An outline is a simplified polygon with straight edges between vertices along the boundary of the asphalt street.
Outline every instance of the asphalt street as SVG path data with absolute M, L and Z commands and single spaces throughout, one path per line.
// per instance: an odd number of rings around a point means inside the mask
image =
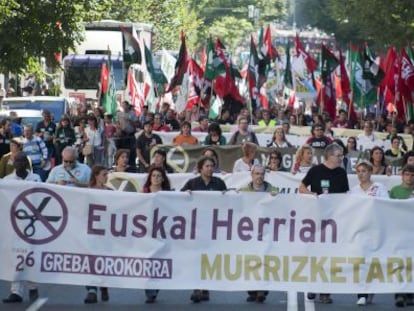
M 336 311 L 349 310 L 368 310 L 372 311 L 393 310 L 414 310 L 414 307 L 398 308 L 394 307 L 393 295 L 389 294 L 376 295 L 373 304 L 362 307 L 356 306 L 356 295 L 332 295 L 334 302 L 331 306 L 304 300 L 303 294 L 299 293 L 297 300 L 291 299 L 289 305 L 286 292 L 270 292 L 266 301 L 262 304 L 246 302 L 246 292 L 211 292 L 211 298 L 209 302 L 203 302 L 199 304 L 195 304 L 190 301 L 190 290 L 186 291 L 182 290 L 177 291 L 169 290 L 161 291 L 158 296 L 157 302 L 153 304 L 146 304 L 144 290 L 124 289 L 109 289 L 110 300 L 104 303 L 100 302 L 92 305 L 86 305 L 82 302 L 87 292 L 83 286 L 40 284 L 39 289 L 40 297 L 47 297 L 48 301 L 38 310 L 45 311 L 60 310 L 64 311 L 77 310 L 108 310 L 125 311 L 138 310 L 160 311 L 183 310 L 248 311 L 287 311 L 315 311 L 332 310 Z M 30 305 L 26 294 L 23 303 L 15 304 L 4 304 L 0 302 L 0 310 L 20 311 L 27 310 Z M 0 289 L 1 299 L 9 296 L 9 282 L 0 281 Z

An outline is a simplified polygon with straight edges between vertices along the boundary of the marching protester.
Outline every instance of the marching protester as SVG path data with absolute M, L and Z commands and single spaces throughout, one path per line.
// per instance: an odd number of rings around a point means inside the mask
M 273 186 L 265 180 L 266 168 L 258 164 L 257 164 L 252 166 L 251 173 L 251 182 L 247 185 L 239 189 L 240 191 L 245 192 L 266 192 L 272 195 L 276 195 L 279 189 Z M 268 291 L 248 291 L 248 296 L 246 299 L 247 302 L 252 302 L 263 303 L 266 299 L 267 294 L 268 296 Z
M 207 147 L 202 151 L 201 156 L 207 156 L 213 158 L 213 159 L 215 162 L 214 173 L 225 173 L 220 167 L 219 157 L 217 152 L 216 151 L 216 150 L 211 147 Z
M 393 187 L 390 191 L 390 198 L 397 199 L 407 199 L 414 198 L 414 165 L 407 164 L 402 168 L 401 175 L 401 184 Z M 404 307 L 405 305 L 410 306 L 414 305 L 414 294 L 410 293 L 397 293 L 395 296 L 395 305 L 398 307 Z
M 332 141 L 329 137 L 325 135 L 324 130 L 325 132 L 325 127 L 318 123 L 313 125 L 312 124 L 311 132 L 312 136 L 311 136 L 307 139 L 306 144 L 310 145 L 313 149 L 325 149 Z
M 202 156 L 197 162 L 197 168 L 199 176 L 193 178 L 187 181 L 183 187 L 182 187 L 181 191 L 194 191 L 198 190 L 207 191 L 223 191 L 227 190 L 226 185 L 223 180 L 218 177 L 213 176 L 214 170 L 216 164 L 213 158 L 206 156 Z M 195 303 L 198 303 L 202 301 L 208 301 L 210 298 L 210 294 L 208 290 L 194 289 L 190 299 Z
M 129 163 L 130 163 L 129 158 L 130 156 L 129 149 L 118 149 L 115 154 L 114 161 L 115 159 L 115 165 L 112 171 L 113 172 L 117 172 L 136 173 L 137 171 L 136 166 L 130 166 Z
M 241 145 L 247 142 L 251 142 L 257 145 L 259 145 L 257 137 L 254 131 L 250 130 L 247 117 L 246 117 L 242 115 L 238 117 L 237 122 L 238 127 L 237 129 L 231 137 L 228 143 L 230 145 Z
M 139 136 L 136 141 L 136 154 L 139 161 L 139 165 L 138 169 L 141 174 L 148 171 L 150 164 L 150 151 L 153 146 L 160 144 L 162 144 L 162 140 L 158 134 L 152 133 L 153 125 L 152 121 L 146 121 L 143 126 L 143 131 Z
M 14 168 L 14 162 L 18 154 L 22 151 L 23 145 L 23 139 L 18 137 L 14 138 L 12 138 L 9 145 L 10 152 L 3 155 L 0 160 L 0 178 L 2 178 L 9 174 L 13 172 Z
M 299 193 L 308 194 L 317 194 L 315 195 L 334 193 L 345 193 L 349 191 L 349 185 L 346 171 L 341 167 L 344 155 L 343 154 L 343 148 L 336 144 L 329 144 L 324 151 L 324 162 L 311 168 L 306 175 L 299 186 Z M 320 302 L 326 304 L 332 303 L 333 301 L 328 293 L 320 293 Z M 316 298 L 316 293 L 308 293 L 307 298 L 312 300 Z
M 86 136 L 85 145 L 83 149 L 83 154 L 85 157 L 85 163 L 91 167 L 95 164 L 102 164 L 103 162 L 104 151 L 103 138 L 103 134 L 102 130 L 98 126 L 98 121 L 96 117 L 92 114 L 90 114 L 87 119 L 88 123 L 88 127 L 86 127 L 85 132 Z
M 93 166 L 91 172 L 89 184 L 89 188 L 93 189 L 112 190 L 106 186 L 108 179 L 108 170 L 105 166 L 97 164 Z M 86 286 L 87 294 L 84 300 L 84 303 L 87 304 L 97 303 L 97 286 Z M 109 300 L 109 293 L 107 287 L 100 287 L 101 295 L 101 300 L 105 302 Z
M 181 125 L 180 134 L 179 134 L 173 138 L 173 144 L 176 145 L 198 145 L 199 143 L 198 139 L 194 136 L 191 133 L 191 123 L 187 121 L 184 121 Z
M 226 138 L 222 135 L 222 131 L 220 125 L 217 123 L 211 123 L 208 128 L 208 135 L 206 136 L 203 144 L 206 145 L 226 145 Z
M 159 167 L 163 169 L 168 173 L 174 173 L 174 169 L 167 163 L 167 153 L 162 149 L 158 149 L 154 151 L 152 158 L 152 165 L 155 166 Z
M 234 162 L 233 169 L 233 173 L 239 172 L 250 171 L 253 165 L 258 164 L 259 164 L 258 158 L 257 160 L 256 158 L 257 148 L 258 148 L 256 144 L 249 142 L 247 142 L 242 145 L 241 150 L 242 148 L 242 157 L 238 159 Z
M 288 148 L 293 146 L 287 141 L 286 136 L 284 132 L 282 127 L 277 127 L 274 132 L 272 137 L 272 141 L 267 144 L 267 147 L 280 148 Z
M 30 172 L 29 167 L 29 162 L 27 157 L 25 153 L 20 150 L 16 155 L 13 163 L 14 171 L 10 174 L 4 177 L 4 179 L 9 180 L 29 181 L 36 182 L 41 182 L 41 179 L 39 175 Z M 15 281 L 11 283 L 11 289 L 10 287 L 11 294 L 7 298 L 3 299 L 3 303 L 21 303 L 23 300 L 23 295 L 25 284 L 26 283 L 29 290 L 29 298 L 30 302 L 34 302 L 39 297 L 37 285 L 32 282 Z
M 61 164 L 62 159 L 61 159 L 60 155 L 64 148 L 68 146 L 72 146 L 75 142 L 76 140 L 75 131 L 72 126 L 70 122 L 70 119 L 68 115 L 63 115 L 57 127 L 56 126 L 55 141 L 56 149 L 55 160 L 56 158 L 55 163 L 56 165 Z
M 144 184 L 142 191 L 144 193 L 154 193 L 160 191 L 168 191 L 172 190 L 171 188 L 170 181 L 167 176 L 165 170 L 161 167 L 152 165 L 149 170 L 148 175 Z M 145 289 L 146 300 L 145 302 L 149 304 L 155 302 L 159 291 L 158 289 Z
M 48 169 L 47 164 L 49 160 L 48 153 L 48 149 L 44 141 L 38 136 L 33 136 L 33 126 L 27 123 L 24 127 L 24 133 L 23 150 L 30 159 L 32 167 L 34 173 L 38 174 L 43 182 L 47 179 L 48 173 Z
M 359 184 L 351 188 L 350 193 L 353 194 L 366 195 L 376 197 L 383 197 L 388 198 L 388 192 L 384 185 L 372 181 L 371 177 L 373 169 L 371 163 L 367 161 L 362 161 L 356 164 L 356 173 L 358 177 Z M 357 298 L 358 296 L 357 305 L 363 306 L 361 305 L 371 304 L 374 294 L 358 294 Z
M 268 170 L 269 172 L 273 172 L 280 171 L 278 172 L 285 171 L 285 170 L 282 166 L 282 155 L 280 152 L 280 151 L 274 149 L 274 150 L 271 151 L 268 156 L 268 160 L 266 166 L 266 170 Z
M 385 175 L 390 176 L 392 173 L 391 169 L 387 164 L 386 165 L 384 152 L 382 148 L 378 146 L 374 146 L 370 151 L 370 157 L 369 161 L 370 161 L 373 167 L 373 174 L 376 175 Z
M 295 162 L 291 170 L 292 174 L 302 173 L 304 174 L 308 172 L 313 165 L 313 153 L 312 149 L 309 145 L 305 144 L 300 147 L 296 152 Z
M 90 167 L 88 165 L 78 162 L 77 157 L 78 159 L 77 148 L 69 146 L 63 150 L 61 154 L 62 160 L 62 164 L 55 166 L 51 171 L 47 180 L 47 183 L 51 183 L 60 185 L 82 187 L 87 187 L 90 179 L 91 171 Z

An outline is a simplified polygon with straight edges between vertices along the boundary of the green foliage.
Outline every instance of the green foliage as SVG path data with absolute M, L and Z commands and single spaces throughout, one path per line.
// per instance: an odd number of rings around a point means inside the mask
M 46 58 L 48 62 L 54 63 L 54 54 L 59 53 L 73 47 L 76 42 L 80 40 L 81 21 L 97 19 L 101 16 L 100 10 L 104 8 L 105 0 L 74 0 L 70 1 L 62 0 L 57 0 L 51 1 L 43 0 L 33 1 L 25 0 L 3 1 L 0 4 L 0 14 L 3 18 L 0 19 L 0 72 L 13 72 L 18 73 L 24 71 L 27 67 L 31 59 L 38 59 L 42 56 Z
M 340 43 L 347 44 L 351 41 L 360 43 L 366 41 L 381 48 L 384 44 L 391 44 L 397 46 L 405 46 L 414 36 L 414 1 L 398 0 L 389 1 L 377 0 L 366 0 L 362 1 L 356 0 L 339 1 L 335 0 L 297 0 L 296 15 L 296 20 L 300 22 L 299 26 L 309 25 L 320 28 L 329 33 L 333 32 Z

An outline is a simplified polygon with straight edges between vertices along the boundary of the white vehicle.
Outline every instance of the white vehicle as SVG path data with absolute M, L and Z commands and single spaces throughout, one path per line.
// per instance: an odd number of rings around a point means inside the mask
M 33 128 L 36 128 L 37 123 L 43 120 L 42 114 L 42 110 L 23 109 L 19 109 L 21 110 L 0 110 L 0 121 L 4 119 L 9 117 L 12 111 L 16 112 L 18 118 L 21 119 L 20 124 L 22 125 L 29 124 L 33 126 Z
M 50 111 L 53 117 L 54 122 L 59 122 L 63 114 L 67 114 L 69 111 L 69 103 L 67 99 L 63 97 L 51 96 L 29 96 L 27 97 L 12 97 L 4 98 L 2 104 L 2 108 L 10 111 L 31 110 L 36 110 L 41 112 L 44 110 Z
M 122 101 L 127 79 L 127 75 L 128 69 L 132 63 L 130 57 L 128 60 L 129 50 L 128 44 L 121 29 L 123 28 L 132 34 L 140 43 L 141 54 L 144 58 L 143 41 L 151 49 L 153 26 L 149 24 L 105 20 L 103 21 L 87 23 L 85 25 L 84 41 L 77 47 L 75 52 L 68 55 L 63 59 L 63 72 L 61 82 L 62 95 L 83 104 L 91 102 L 98 99 L 100 78 L 102 63 L 108 60 L 108 50 L 110 50 L 118 102 Z

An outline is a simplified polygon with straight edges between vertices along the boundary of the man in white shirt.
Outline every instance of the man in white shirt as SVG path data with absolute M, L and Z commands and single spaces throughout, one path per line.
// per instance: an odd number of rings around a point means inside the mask
M 28 158 L 24 152 L 19 152 L 16 156 L 16 158 L 13 164 L 15 169 L 12 173 L 3 178 L 9 180 L 32 181 L 37 182 L 41 182 L 41 179 L 39 175 L 32 173 L 28 170 L 29 164 Z M 11 294 L 7 298 L 3 299 L 3 303 L 20 303 L 23 301 L 24 285 L 25 281 L 17 281 L 11 283 Z M 27 281 L 26 283 L 29 290 L 29 298 L 30 302 L 34 302 L 39 296 L 37 287 L 35 283 Z

